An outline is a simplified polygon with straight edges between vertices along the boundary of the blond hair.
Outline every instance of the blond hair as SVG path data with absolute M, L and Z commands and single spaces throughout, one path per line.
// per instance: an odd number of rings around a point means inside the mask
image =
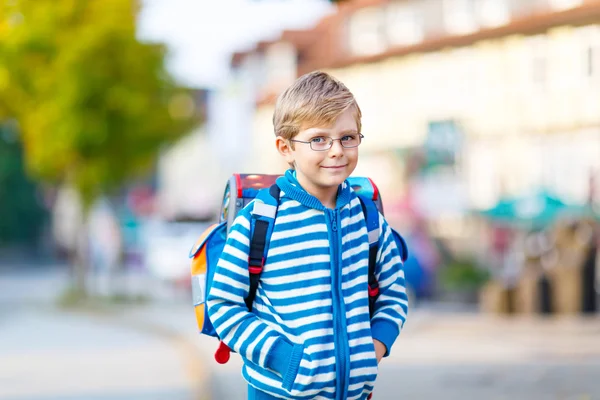
M 301 130 L 318 126 L 332 126 L 337 118 L 349 108 L 354 107 L 358 132 L 361 132 L 361 111 L 353 95 L 343 83 L 326 73 L 319 71 L 314 71 L 300 77 L 278 97 L 273 116 L 274 134 L 288 140 L 295 137 Z

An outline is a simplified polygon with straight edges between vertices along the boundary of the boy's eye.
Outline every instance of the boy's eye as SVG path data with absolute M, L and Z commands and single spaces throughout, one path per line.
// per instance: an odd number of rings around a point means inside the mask
M 343 139 L 340 139 L 344 142 L 351 142 L 355 140 L 356 138 L 356 136 L 354 135 L 347 135 L 341 138 Z
M 315 143 L 323 143 L 325 142 L 325 138 L 323 137 L 315 137 L 310 140 L 310 142 Z

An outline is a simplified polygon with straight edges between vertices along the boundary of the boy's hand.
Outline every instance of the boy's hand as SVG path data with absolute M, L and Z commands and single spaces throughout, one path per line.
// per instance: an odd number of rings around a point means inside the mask
M 379 363 L 385 354 L 386 354 L 387 350 L 386 346 L 381 342 L 375 339 L 373 339 L 373 341 L 375 349 L 377 361 Z

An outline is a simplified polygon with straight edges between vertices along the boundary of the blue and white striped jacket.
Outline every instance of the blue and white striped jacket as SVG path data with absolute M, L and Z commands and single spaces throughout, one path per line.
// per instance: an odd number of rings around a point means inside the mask
M 248 262 L 251 212 L 252 203 L 240 212 L 233 225 L 215 272 L 207 303 L 211 320 L 222 341 L 242 356 L 244 363 L 242 374 L 250 385 L 275 397 L 290 399 L 365 399 L 373 389 L 378 368 L 372 339 L 381 341 L 390 350 L 406 319 L 408 307 L 403 268 L 398 248 L 385 219 L 380 215 L 380 232 L 376 274 L 380 287 L 380 295 L 376 303 L 374 316 L 370 320 L 368 294 L 368 236 L 360 201 L 346 182 L 340 187 L 335 210 L 325 208 L 320 201 L 303 190 L 289 170 L 277 183 L 281 190 L 280 203 L 252 313 L 248 312 L 244 300 L 249 290 Z

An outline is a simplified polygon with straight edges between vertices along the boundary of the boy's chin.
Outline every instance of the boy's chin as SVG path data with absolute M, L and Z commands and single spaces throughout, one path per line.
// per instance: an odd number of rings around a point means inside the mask
M 340 175 L 324 177 L 325 178 L 321 179 L 321 183 L 325 186 L 333 187 L 334 186 L 336 187 L 343 183 L 347 178 L 348 176 L 345 174 L 338 174 Z

